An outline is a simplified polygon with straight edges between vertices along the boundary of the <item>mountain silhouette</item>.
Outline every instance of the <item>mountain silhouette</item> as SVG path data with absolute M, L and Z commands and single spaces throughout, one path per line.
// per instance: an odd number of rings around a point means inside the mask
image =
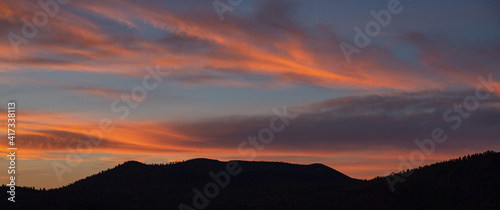
M 321 164 L 302 165 L 279 162 L 237 161 L 225 162 L 203 158 L 167 164 L 145 164 L 135 161 L 129 161 L 61 188 L 46 190 L 18 187 L 16 191 L 16 203 L 13 205 L 4 198 L 0 203 L 3 209 L 38 209 L 179 209 L 179 204 L 183 205 L 181 209 L 358 209 L 500 209 L 500 153 L 489 151 L 483 153 L 466 156 L 394 174 L 387 177 L 377 177 L 371 180 L 360 180 L 351 178 L 331 168 Z M 395 191 L 391 191 L 387 181 L 400 177 L 405 180 L 394 185 Z M 231 175 L 230 165 L 234 169 L 241 169 L 236 175 Z M 4 185 L 1 190 L 7 191 Z M 208 192 L 204 189 L 208 185 Z

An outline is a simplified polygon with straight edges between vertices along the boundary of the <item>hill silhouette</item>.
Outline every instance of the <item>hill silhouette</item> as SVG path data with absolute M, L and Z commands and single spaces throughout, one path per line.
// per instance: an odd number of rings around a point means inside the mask
M 408 172 L 401 172 L 388 177 L 378 177 L 371 180 L 359 180 L 351 178 L 333 169 L 321 164 L 302 165 L 279 162 L 230 161 L 242 168 L 241 173 L 230 177 L 226 187 L 221 187 L 216 196 L 207 199 L 208 203 L 205 209 L 331 209 L 335 208 L 350 209 L 500 209 L 500 157 L 500 153 L 488 151 L 484 153 L 471 155 L 418 168 Z M 210 170 L 215 173 L 226 170 L 228 163 L 209 159 L 195 159 L 181 162 L 149 165 L 134 161 L 129 161 L 61 188 L 46 190 L 36 190 L 32 188 L 17 188 L 15 205 L 3 199 L 0 203 L 4 207 L 15 209 L 179 209 L 179 204 L 183 203 L 193 209 L 194 187 L 203 192 L 203 187 L 214 180 L 209 174 Z M 403 182 L 395 185 L 396 189 L 393 193 L 385 180 L 409 174 Z M 1 189 L 7 191 L 4 185 Z

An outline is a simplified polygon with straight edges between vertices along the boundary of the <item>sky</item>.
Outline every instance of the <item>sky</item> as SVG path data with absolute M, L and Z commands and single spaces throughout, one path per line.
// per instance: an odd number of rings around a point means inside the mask
M 62 186 L 129 160 L 136 160 L 148 163 L 165 163 L 202 157 L 223 160 L 255 160 L 280 161 L 303 164 L 322 163 L 354 178 L 367 179 L 398 171 L 409 161 L 411 168 L 486 150 L 499 150 L 500 117 L 500 60 L 500 2 L 492 0 L 450 0 L 436 1 L 424 0 L 336 1 L 262 0 L 209 1 L 195 0 L 173 1 L 83 1 L 71 0 L 5 1 L 0 2 L 0 98 L 2 149 L 0 154 L 7 155 L 7 102 L 16 101 L 17 178 L 19 185 L 52 188 Z M 0 174 L 0 181 L 6 184 L 9 177 L 7 173 L 8 159 L 4 156 L 0 162 L 5 168 Z M 437 128 L 447 140 L 441 143 L 432 139 Z

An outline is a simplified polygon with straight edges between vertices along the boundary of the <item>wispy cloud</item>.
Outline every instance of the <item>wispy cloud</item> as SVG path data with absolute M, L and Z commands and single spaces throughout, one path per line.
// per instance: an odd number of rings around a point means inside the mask
M 260 1 L 252 3 L 253 13 L 241 15 L 221 22 L 209 7 L 194 6 L 186 10 L 181 5 L 167 6 L 160 2 L 149 2 L 143 5 L 133 1 L 121 1 L 117 3 L 97 1 L 86 1 L 85 3 L 73 2 L 51 21 L 48 27 L 39 33 L 37 37 L 22 47 L 21 55 L 1 54 L 2 68 L 18 69 L 29 68 L 39 68 L 66 71 L 91 71 L 97 74 L 112 73 L 140 76 L 138 70 L 146 63 L 156 63 L 176 71 L 185 82 L 212 85 L 219 83 L 231 86 L 253 86 L 240 82 L 221 81 L 224 79 L 193 74 L 193 70 L 202 69 L 208 72 L 224 70 L 230 75 L 249 74 L 265 74 L 284 82 L 306 84 L 331 88 L 380 89 L 385 88 L 403 90 L 434 88 L 444 88 L 458 84 L 470 85 L 464 77 L 464 72 L 472 69 L 476 72 L 492 71 L 499 67 L 497 62 L 490 62 L 497 54 L 499 45 L 487 46 L 472 44 L 458 46 L 444 38 L 431 38 L 421 32 L 400 31 L 401 40 L 415 45 L 419 48 L 418 59 L 426 66 L 424 73 L 414 66 L 393 56 L 391 51 L 376 45 L 364 51 L 356 65 L 347 65 L 337 44 L 346 39 L 336 33 L 334 26 L 312 22 L 306 25 L 293 15 L 303 6 L 298 2 L 277 1 L 272 3 Z M 4 10 L 15 11 L 2 13 L 0 24 L 5 31 L 19 32 L 23 22 L 18 21 L 19 17 L 30 18 L 37 7 L 34 3 L 26 3 L 11 2 L 5 4 Z M 2 52 L 9 51 L 10 44 L 4 39 L 1 44 Z M 144 31 L 156 29 L 154 36 L 146 35 Z M 472 56 L 476 59 L 464 59 Z M 443 84 L 443 78 L 449 81 Z M 108 27 L 115 27 L 114 32 Z

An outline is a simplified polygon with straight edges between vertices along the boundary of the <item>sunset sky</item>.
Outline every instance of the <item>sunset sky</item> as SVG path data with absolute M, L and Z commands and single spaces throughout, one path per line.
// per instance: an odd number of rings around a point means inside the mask
M 413 141 L 429 138 L 434 128 L 442 128 L 448 136 L 447 142 L 435 145 L 435 152 L 425 157 L 423 165 L 472 153 L 500 149 L 500 85 L 481 88 L 482 92 L 492 94 L 489 98 L 479 101 L 479 108 L 466 117 L 458 129 L 452 129 L 454 122 L 443 121 L 443 114 L 476 93 L 477 86 L 483 84 L 478 77 L 500 82 L 500 2 L 495 0 L 459 1 L 400 0 L 399 14 L 392 14 L 388 25 L 380 27 L 380 33 L 371 38 L 368 45 L 350 56 L 351 62 L 347 61 L 340 46 L 344 42 L 354 46 L 355 26 L 365 31 L 365 24 L 375 20 L 370 11 L 387 10 L 390 0 L 372 1 L 243 0 L 240 4 L 230 5 L 226 0 L 140 1 L 71 1 L 50 5 L 48 12 L 35 1 L 12 1 L 0 0 L 0 130 L 2 155 L 7 155 L 6 124 L 7 103 L 14 99 L 17 103 L 18 184 L 22 185 L 51 188 L 65 185 L 128 160 L 136 160 L 148 163 L 164 163 L 202 157 L 223 160 L 250 160 L 282 161 L 302 164 L 323 163 L 354 178 L 371 178 L 384 175 L 385 171 L 398 171 L 401 156 L 407 159 L 413 150 L 421 150 Z M 257 137 L 276 115 L 272 109 L 282 112 L 285 106 L 292 118 L 282 132 L 274 133 L 273 141 L 256 150 L 255 159 L 237 148 L 250 137 Z M 113 130 L 103 135 L 103 141 L 75 153 L 79 144 L 90 141 L 84 132 L 98 129 L 103 119 L 114 126 Z M 139 87 L 144 87 L 144 80 L 158 85 L 139 98 L 129 97 L 128 103 L 122 101 Z M 0 182 L 7 183 L 7 158 L 1 158 Z M 53 166 L 62 164 L 72 169 L 58 178 Z M 220 2 L 232 11 L 226 10 L 220 17 L 213 3 Z M 166 72 L 159 80 L 150 74 L 155 71 Z M 68 166 L 68 154 L 77 154 L 82 160 L 70 159 Z M 12 37 L 17 37 L 23 43 L 13 44 Z M 25 26 L 33 25 L 37 30 L 33 32 Z M 117 111 L 126 106 L 129 112 Z

